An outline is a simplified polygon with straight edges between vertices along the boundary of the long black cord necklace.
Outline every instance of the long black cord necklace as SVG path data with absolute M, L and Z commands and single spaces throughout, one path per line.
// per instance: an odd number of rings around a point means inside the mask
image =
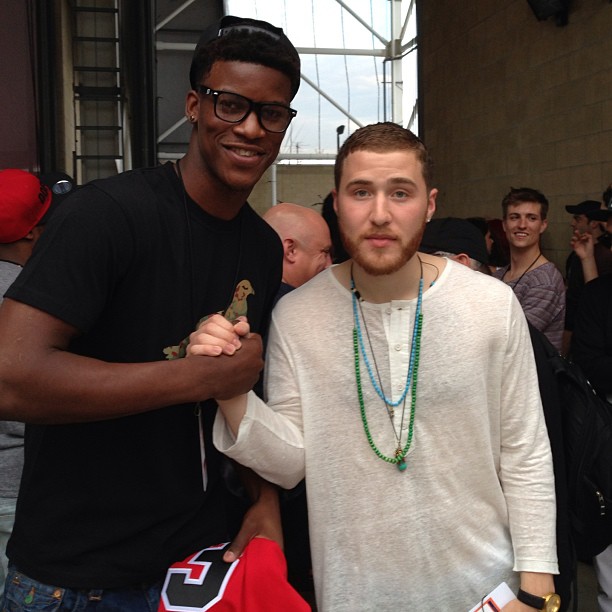
M 190 286 L 190 307 L 192 320 L 194 325 L 201 319 L 197 314 L 196 310 L 195 286 L 196 286 L 194 253 L 193 244 L 193 234 L 187 200 L 187 194 L 182 175 L 179 159 L 175 165 L 178 178 L 181 184 L 182 192 L 182 199 L 187 237 L 187 255 L 191 281 Z M 231 304 L 234 297 L 234 293 L 237 285 L 242 261 L 243 251 L 243 215 L 240 211 L 239 227 L 238 256 L 234 276 L 234 280 L 231 286 L 231 294 L 227 303 L 228 305 L 223 311 L 224 314 Z
M 193 235 L 187 200 L 187 194 L 180 166 L 180 160 L 177 161 L 175 165 L 177 175 L 181 184 L 182 192 L 182 200 L 187 238 L 187 253 L 189 269 L 189 275 L 191 280 L 190 287 L 190 311 L 192 324 L 195 325 L 199 321 L 196 311 L 195 282 L 196 284 L 195 271 L 195 261 L 193 245 Z M 208 477 L 203 421 L 202 416 L 201 402 L 197 401 L 194 407 L 194 413 L 198 421 L 199 441 L 201 460 L 203 490 L 207 491 Z M 241 266 L 243 251 L 243 216 L 241 210 L 239 224 L 239 235 L 238 256 L 234 276 L 234 280 L 231 287 L 231 295 L 228 303 L 228 307 L 223 310 L 224 314 L 228 309 L 232 302 L 237 284 Z
M 521 275 L 512 287 L 514 291 L 517 286 L 528 271 L 530 271 L 543 254 L 539 251 L 537 256 L 524 272 Z M 501 280 L 503 281 L 506 274 L 510 271 L 511 267 L 509 266 L 506 270 L 502 276 Z M 509 283 L 513 281 L 509 281 Z

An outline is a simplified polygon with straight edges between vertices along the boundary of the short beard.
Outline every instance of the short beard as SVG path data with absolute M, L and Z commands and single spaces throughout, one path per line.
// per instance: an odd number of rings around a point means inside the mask
M 341 222 L 339 224 L 339 230 L 342 242 L 346 251 L 354 262 L 368 274 L 372 276 L 377 276 L 388 275 L 398 271 L 413 257 L 418 250 L 426 227 L 426 220 L 423 218 L 422 224 L 414 235 L 410 238 L 409 242 L 402 245 L 400 253 L 398 255 L 391 258 L 386 254 L 378 254 L 374 253 L 369 256 L 364 256 L 360 249 L 363 239 L 353 239 L 344 232 Z

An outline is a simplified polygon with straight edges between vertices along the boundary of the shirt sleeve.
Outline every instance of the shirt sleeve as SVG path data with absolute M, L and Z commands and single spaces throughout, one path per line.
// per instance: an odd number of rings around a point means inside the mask
M 217 411 L 213 432 L 213 441 L 218 450 L 240 463 L 252 469 L 265 479 L 287 489 L 294 488 L 305 476 L 305 459 L 302 417 L 302 403 L 295 377 L 296 369 L 292 364 L 292 360 L 273 317 L 268 344 L 264 384 L 268 403 L 263 402 L 253 391 L 248 394 L 247 409 L 236 437 L 229 431 L 221 410 Z
M 510 315 L 501 394 L 501 432 L 500 479 L 506 500 L 515 559 L 514 570 L 558 574 L 555 525 L 556 507 L 551 450 L 540 397 L 533 351 L 524 315 L 517 300 L 513 299 Z

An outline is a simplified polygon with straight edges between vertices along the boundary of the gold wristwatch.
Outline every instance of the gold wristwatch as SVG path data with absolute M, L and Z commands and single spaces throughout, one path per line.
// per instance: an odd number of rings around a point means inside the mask
M 561 602 L 560 596 L 554 592 L 543 596 L 537 596 L 529 593 L 519 588 L 517 595 L 517 599 L 522 603 L 542 612 L 557 612 L 560 610 Z

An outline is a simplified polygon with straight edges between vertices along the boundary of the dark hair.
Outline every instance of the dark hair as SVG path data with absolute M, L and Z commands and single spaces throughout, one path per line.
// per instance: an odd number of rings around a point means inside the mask
M 417 159 L 421 162 L 423 175 L 428 190 L 432 181 L 433 163 L 423 142 L 409 130 L 391 122 L 380 122 L 360 128 L 345 140 L 338 153 L 335 164 L 334 171 L 335 188 L 339 188 L 344 163 L 349 154 L 359 151 L 367 151 L 383 153 L 405 150 L 412 151 L 416 154 Z
M 612 184 L 610 184 L 603 193 L 602 196 L 602 200 L 607 209 L 612 210 Z
M 531 203 L 531 202 L 540 204 L 540 212 L 542 220 L 546 219 L 549 206 L 547 198 L 540 192 L 534 189 L 525 187 L 517 188 L 511 187 L 510 192 L 503 197 L 502 204 L 503 218 L 505 219 L 507 215 L 508 207 L 512 205 L 516 205 L 524 203 Z
M 510 260 L 510 250 L 508 241 L 503 226 L 502 220 L 495 218 L 487 221 L 493 243 L 490 256 L 489 254 L 489 264 L 496 267 L 503 267 L 509 264 Z
M 487 221 L 484 217 L 469 217 L 465 219 L 476 226 L 485 237 L 490 231 Z
M 281 28 L 277 28 L 266 22 L 257 20 L 226 16 L 219 23 L 207 28 L 201 37 L 193 56 L 189 74 L 191 88 L 196 89 L 203 79 L 208 76 L 214 64 L 219 61 L 236 61 L 257 64 L 278 70 L 291 79 L 292 99 L 299 89 L 301 64 L 297 51 L 283 32 Z
M 333 196 L 331 192 L 323 199 L 322 216 L 327 223 L 332 241 L 332 261 L 334 264 L 342 262 L 350 258 L 343 245 L 339 229 L 337 216 L 333 206 Z

